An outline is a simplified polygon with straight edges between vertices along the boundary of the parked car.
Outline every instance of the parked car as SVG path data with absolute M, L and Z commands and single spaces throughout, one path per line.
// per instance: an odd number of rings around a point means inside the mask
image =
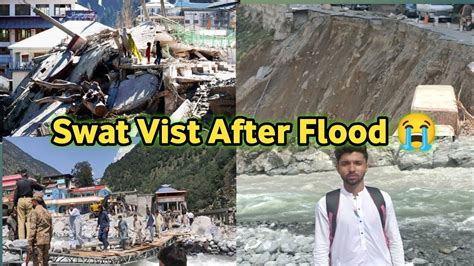
M 416 8 L 420 19 L 423 19 L 424 15 L 427 14 L 429 15 L 429 21 L 434 21 L 436 17 L 437 17 L 439 21 L 446 21 L 451 22 L 453 9 L 453 5 L 437 4 L 416 4 Z
M 405 7 L 404 15 L 408 17 L 409 18 L 417 18 L 418 16 L 417 7 L 416 9 L 416 4 L 406 4 Z

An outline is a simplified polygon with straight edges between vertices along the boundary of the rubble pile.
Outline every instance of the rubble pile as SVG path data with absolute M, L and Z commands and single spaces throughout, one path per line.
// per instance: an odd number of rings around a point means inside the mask
M 209 217 L 204 216 L 200 216 L 195 219 L 188 235 L 184 235 L 178 238 L 178 243 L 184 247 L 190 254 L 206 253 L 216 255 L 234 256 L 236 253 L 236 243 L 235 239 L 236 235 L 236 231 L 235 227 L 226 225 L 218 226 L 214 225 Z
M 62 44 L 52 49 L 49 54 L 35 58 L 36 67 L 20 84 L 12 95 L 2 100 L 6 108 L 4 123 L 4 135 L 23 136 L 40 136 L 49 134 L 49 126 L 54 117 L 61 115 L 69 115 L 78 119 L 116 118 L 126 116 L 128 120 L 134 115 L 139 113 L 171 115 L 184 103 L 187 111 L 175 116 L 176 121 L 191 117 L 201 118 L 207 114 L 217 113 L 231 116 L 235 111 L 235 65 L 224 61 L 227 57 L 226 50 L 206 47 L 196 47 L 182 43 L 161 25 L 145 22 L 130 30 L 116 31 L 107 29 L 91 36 L 74 38 L 68 43 Z M 164 57 L 159 64 L 153 64 L 154 57 L 148 63 L 146 58 L 142 58 L 148 43 L 152 43 L 152 50 L 156 50 L 155 41 L 160 41 Z
M 236 227 L 224 225 L 216 226 L 208 216 L 197 216 L 192 226 L 175 228 L 171 232 L 178 234 L 177 244 L 185 248 L 190 255 L 202 253 L 217 255 L 234 256 L 236 253 Z M 53 217 L 53 237 L 51 243 L 51 252 L 69 254 L 69 250 L 76 248 L 76 242 L 72 240 L 69 224 L 69 217 L 65 216 Z M 101 249 L 101 244 L 98 240 L 97 219 L 90 214 L 81 215 L 82 222 L 82 238 L 84 242 L 82 249 Z M 12 261 L 19 260 L 20 256 L 17 251 L 27 249 L 27 240 L 7 240 L 8 232 L 7 226 L 3 226 L 4 250 L 4 261 Z M 117 229 L 114 227 L 118 225 L 118 215 L 109 215 L 110 220 L 109 241 L 111 249 L 119 248 L 119 235 Z M 133 230 L 133 216 L 123 216 L 123 219 L 127 222 L 129 230 L 129 245 L 135 237 L 135 233 Z M 139 215 L 138 218 L 144 225 L 145 217 Z M 144 228 L 142 232 L 145 237 L 149 236 Z

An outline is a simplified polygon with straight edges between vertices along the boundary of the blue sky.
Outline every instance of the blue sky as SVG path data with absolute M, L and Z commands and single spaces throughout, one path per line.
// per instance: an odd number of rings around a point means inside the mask
M 62 173 L 70 173 L 76 163 L 82 161 L 87 161 L 91 164 L 95 178 L 101 178 L 107 166 L 128 152 L 133 146 L 125 147 L 116 146 L 112 147 L 99 146 L 99 145 L 92 147 L 80 147 L 72 145 L 64 147 L 56 146 L 50 143 L 50 137 L 11 137 L 6 139 L 14 144 L 34 158 L 43 162 L 53 167 Z M 135 144 L 139 139 L 134 139 Z

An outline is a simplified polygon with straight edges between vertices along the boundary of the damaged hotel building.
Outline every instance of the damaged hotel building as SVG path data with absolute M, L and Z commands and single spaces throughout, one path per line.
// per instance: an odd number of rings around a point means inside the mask
M 92 10 L 73 11 L 71 2 L 62 19 L 55 18 L 56 5 L 50 4 L 47 9 L 41 5 L 25 5 L 31 8 L 31 18 L 54 26 L 8 46 L 16 58 L 12 64 L 20 66 L 12 79 L 13 89 L 1 98 L 4 114 L 3 135 L 22 136 L 39 136 L 48 135 L 50 122 L 58 115 L 69 115 L 79 119 L 91 119 L 98 118 L 113 119 L 121 117 L 130 120 L 137 114 L 167 114 L 175 121 L 193 117 L 202 118 L 215 114 L 232 116 L 235 112 L 235 33 L 224 36 L 208 36 L 198 31 L 189 30 L 171 18 L 163 17 L 158 21 L 152 20 L 145 14 L 145 21 L 129 29 L 114 29 L 95 21 L 95 14 Z M 153 64 L 157 40 L 161 43 L 163 58 L 160 64 Z M 152 57 L 149 63 L 145 55 L 147 43 L 151 43 Z

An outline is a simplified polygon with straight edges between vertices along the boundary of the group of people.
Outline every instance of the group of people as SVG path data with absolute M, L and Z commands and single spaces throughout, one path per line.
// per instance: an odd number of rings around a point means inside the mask
M 162 48 L 159 40 L 155 42 L 155 47 L 156 51 L 155 54 L 156 58 L 155 59 L 154 64 L 159 65 L 163 56 L 162 53 Z M 145 53 L 147 60 L 147 64 L 150 64 L 151 62 L 151 57 L 152 51 L 151 42 L 147 42 L 147 48 Z
M 20 239 L 28 239 L 26 263 L 33 259 L 33 265 L 48 265 L 50 244 L 53 231 L 52 222 L 52 218 L 48 211 L 45 203 L 40 193 L 35 193 L 35 191 L 41 191 L 45 188 L 37 182 L 34 178 L 29 177 L 26 169 L 19 170 L 21 177 L 16 183 L 13 206 L 7 219 L 7 226 L 9 230 L 8 235 L 9 240 Z

